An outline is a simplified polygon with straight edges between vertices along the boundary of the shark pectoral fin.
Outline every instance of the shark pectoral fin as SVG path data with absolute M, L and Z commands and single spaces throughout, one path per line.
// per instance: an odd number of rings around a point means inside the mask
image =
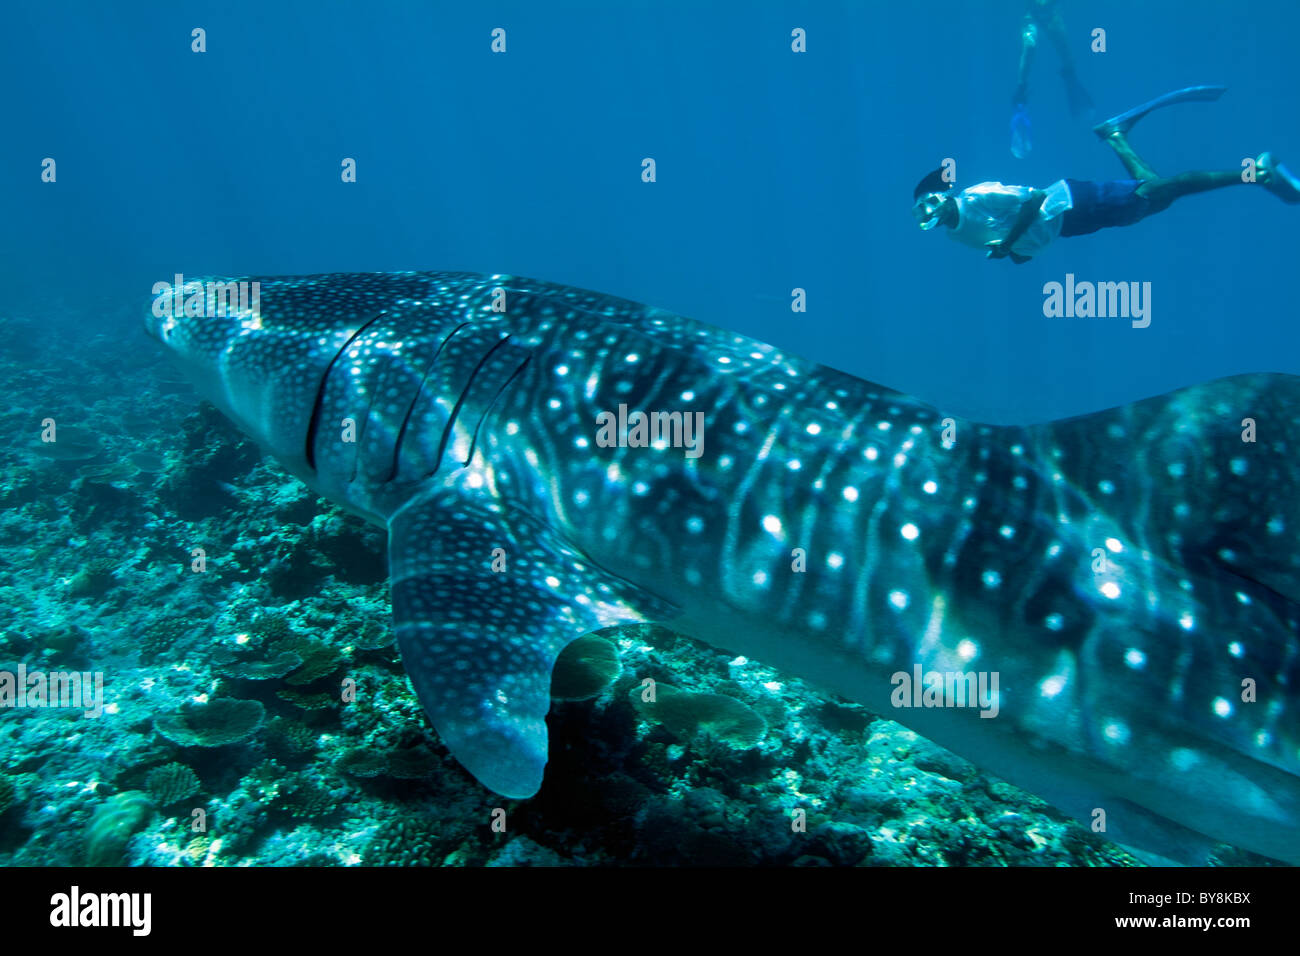
M 563 647 L 590 631 L 612 625 L 665 619 L 676 614 L 672 606 L 594 566 L 546 523 L 516 508 L 508 514 L 491 499 L 468 499 L 448 487 L 418 497 L 393 516 L 389 524 L 389 552 L 395 631 L 403 662 L 420 702 L 451 754 L 485 786 L 509 798 L 529 798 L 540 788 L 547 758 L 547 727 L 552 669 Z

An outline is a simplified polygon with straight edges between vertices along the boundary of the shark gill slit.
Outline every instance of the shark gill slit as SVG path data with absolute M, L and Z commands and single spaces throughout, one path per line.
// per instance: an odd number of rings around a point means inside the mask
M 509 386 L 530 362 L 532 357 L 531 352 L 516 368 L 497 391 L 492 400 L 487 406 L 475 427 L 468 453 L 462 466 L 468 466 L 473 457 L 477 444 L 478 435 L 482 428 L 483 423 L 491 413 L 496 403 Z
M 437 453 L 434 459 L 434 469 L 422 477 L 426 478 L 436 473 L 440 465 L 455 424 L 460 411 L 477 375 L 487 361 L 496 351 L 512 337 L 507 333 L 497 340 L 483 355 L 479 360 L 462 389 L 444 427 Z
M 306 434 L 305 460 L 314 474 L 317 470 L 315 451 L 316 438 L 319 428 L 326 389 L 332 372 L 339 358 L 357 339 L 362 333 L 386 314 L 388 310 L 382 310 L 351 333 L 342 347 L 338 349 L 327 365 L 321 377 Z
M 403 444 L 411 417 L 427 382 L 437 364 L 438 360 L 450 339 L 472 323 L 466 321 L 453 328 L 441 341 L 428 363 L 415 393 L 405 413 L 395 442 L 390 470 L 385 482 L 391 482 L 396 478 Z
M 383 366 L 374 377 L 373 381 L 366 390 L 369 396 L 364 414 L 359 417 L 356 445 L 358 449 L 364 447 L 370 424 L 374 421 L 374 413 L 375 405 L 382 395 L 398 360 L 396 352 L 389 350 L 382 350 Z M 362 454 L 359 450 L 353 457 L 349 482 L 356 481 L 362 466 Z

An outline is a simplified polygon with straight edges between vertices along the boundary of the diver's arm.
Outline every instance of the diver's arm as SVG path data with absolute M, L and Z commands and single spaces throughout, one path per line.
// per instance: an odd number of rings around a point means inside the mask
M 1001 241 L 990 244 L 989 258 L 1000 258 L 1010 255 L 1018 262 L 1028 258 L 1023 256 L 1017 260 L 1011 250 L 1014 245 L 1036 220 L 1047 195 L 1045 191 L 1035 189 L 1021 206 L 1016 219 L 1008 233 Z

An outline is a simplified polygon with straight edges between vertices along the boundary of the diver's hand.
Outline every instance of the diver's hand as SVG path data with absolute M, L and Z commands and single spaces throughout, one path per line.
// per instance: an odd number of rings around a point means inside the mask
M 1018 254 L 1012 251 L 1010 247 L 1003 241 L 994 240 L 986 245 L 988 258 L 993 258 L 997 259 L 1009 257 L 1015 264 L 1022 264 L 1030 261 L 1031 257 Z

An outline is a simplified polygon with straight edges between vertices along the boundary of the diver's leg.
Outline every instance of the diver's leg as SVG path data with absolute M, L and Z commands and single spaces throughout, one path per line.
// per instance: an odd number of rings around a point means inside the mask
M 1066 89 L 1071 116 L 1076 118 L 1095 115 L 1095 104 L 1075 73 L 1072 64 L 1061 67 L 1061 76 Z
M 1071 116 L 1076 117 L 1091 113 L 1095 108 L 1093 101 L 1078 79 L 1073 58 L 1070 50 L 1062 13 L 1054 1 L 1050 6 L 1050 15 L 1046 20 L 1046 30 L 1060 58 L 1062 65 L 1060 71 L 1066 90 Z
M 1013 98 L 1013 105 L 1017 106 L 1027 103 L 1028 90 L 1027 89 L 1029 73 L 1033 63 L 1037 36 L 1037 25 L 1032 15 L 1027 13 L 1022 22 L 1022 29 L 1021 33 L 1022 47 L 1017 76 L 1017 83 Z
M 1184 173 L 1168 178 L 1159 178 L 1144 182 L 1136 192 L 1150 201 L 1153 212 L 1165 209 L 1177 199 L 1188 195 L 1244 183 L 1240 171 L 1196 171 Z
M 1046 26 L 1048 34 L 1062 61 L 1063 65 L 1073 71 L 1074 65 L 1070 51 L 1062 14 L 1058 6 L 1054 2 L 1051 6 L 1050 16 L 1046 20 Z
M 1121 131 L 1116 131 L 1105 137 L 1105 142 L 1114 150 L 1132 178 L 1140 180 L 1160 180 L 1159 174 L 1137 154 L 1127 140 L 1126 136 Z
M 1010 147 L 1012 155 L 1019 159 L 1025 159 L 1032 149 L 1032 126 L 1028 113 L 1028 76 L 1034 59 L 1037 37 L 1037 25 L 1033 16 L 1032 4 L 1022 22 L 1022 48 L 1017 77 L 1017 84 L 1012 98 L 1011 139 Z

